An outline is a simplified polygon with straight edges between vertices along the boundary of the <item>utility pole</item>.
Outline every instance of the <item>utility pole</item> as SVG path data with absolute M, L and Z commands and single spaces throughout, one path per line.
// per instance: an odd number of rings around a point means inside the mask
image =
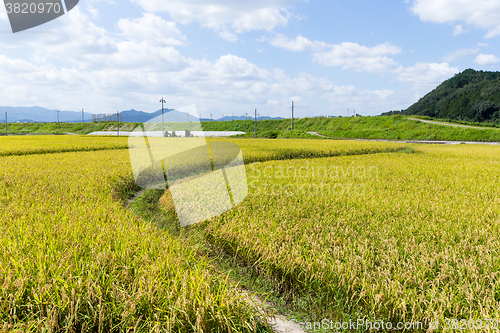
M 212 122 L 213 121 L 212 116 L 212 114 L 210 114 L 210 122 Z
M 119 127 L 119 113 L 117 110 L 117 133 L 118 137 L 120 136 Z
M 8 118 L 7 118 L 8 116 L 6 111 L 5 116 L 6 131 L 6 137 L 8 134 Z
M 162 104 L 162 137 L 166 136 L 165 135 L 164 124 L 164 103 L 166 103 L 163 97 L 162 97 L 160 101 Z
M 291 129 L 293 132 L 294 126 L 294 101 L 292 101 L 292 110 L 291 125 Z
M 84 120 L 84 109 L 82 109 L 82 123 L 86 122 Z
M 57 121 L 59 124 L 59 112 L 61 111 L 57 110 Z
M 255 133 L 254 137 L 257 138 L 257 109 L 255 109 Z

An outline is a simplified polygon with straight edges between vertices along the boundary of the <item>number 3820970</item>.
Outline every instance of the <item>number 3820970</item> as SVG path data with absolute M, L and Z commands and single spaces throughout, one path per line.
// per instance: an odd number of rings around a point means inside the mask
M 62 9 L 60 3 L 37 3 L 39 4 L 31 3 L 6 3 L 7 14 L 13 13 L 18 14 L 29 14 L 56 13 L 56 14 L 60 13 Z

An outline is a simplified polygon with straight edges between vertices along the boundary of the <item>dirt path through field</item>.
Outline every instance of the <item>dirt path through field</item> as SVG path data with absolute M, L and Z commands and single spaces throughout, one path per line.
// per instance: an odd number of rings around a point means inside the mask
M 426 123 L 433 124 L 448 126 L 457 127 L 467 128 L 478 129 L 498 129 L 500 128 L 486 127 L 473 126 L 457 124 L 440 122 L 434 121 L 426 120 L 415 118 L 409 118 L 407 119 L 412 120 Z
M 427 144 L 444 144 L 448 145 L 463 144 L 470 144 L 491 145 L 499 145 L 500 142 L 490 142 L 468 141 L 448 141 L 426 140 L 396 140 L 374 139 L 364 139 L 346 138 L 343 140 L 362 141 L 387 142 L 398 143 L 404 143 Z M 332 138 L 327 136 L 322 135 L 316 132 L 308 132 L 308 133 L 322 137 L 327 138 Z
M 310 134 L 315 135 L 326 138 L 330 138 L 327 136 L 325 136 L 317 132 L 314 132 L 310 131 L 306 133 Z
M 275 313 L 268 319 L 269 326 L 270 325 L 275 333 L 307 333 L 307 331 L 301 329 L 298 324 L 289 320 L 285 316 Z M 265 309 L 273 313 L 274 309 L 273 305 L 263 300 L 259 297 L 255 295 L 250 294 L 250 292 L 246 290 L 242 291 L 242 293 L 249 302 L 253 303 L 259 307 Z
M 251 294 L 251 292 L 245 289 L 239 291 L 243 298 L 254 305 L 261 310 L 261 319 L 267 316 L 267 322 L 271 327 L 274 332 L 279 333 L 309 333 L 306 331 L 301 329 L 298 324 L 288 319 L 284 316 L 279 314 L 273 305 L 256 295 Z M 130 198 L 126 200 L 125 205 L 126 208 L 130 208 L 130 205 L 145 193 L 146 190 L 143 189 L 138 191 Z

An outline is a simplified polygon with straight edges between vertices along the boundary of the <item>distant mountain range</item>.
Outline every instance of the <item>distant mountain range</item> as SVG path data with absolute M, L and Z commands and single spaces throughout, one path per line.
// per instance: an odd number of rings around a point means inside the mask
M 51 110 L 39 106 L 29 107 L 6 107 L 0 106 L 0 121 L 5 123 L 5 114 L 7 113 L 8 122 L 57 122 L 59 117 L 60 122 L 82 122 L 82 112 Z M 84 113 L 84 118 L 86 122 L 91 121 L 93 115 L 89 113 Z
M 0 122 L 5 122 L 5 115 L 6 111 L 8 122 L 32 122 L 68 122 L 82 122 L 82 111 L 66 111 L 52 110 L 37 106 L 31 107 L 4 107 L 0 106 Z M 136 122 L 141 123 L 146 122 L 161 116 L 161 110 L 151 113 L 132 109 L 120 112 L 124 122 Z M 182 122 L 187 121 L 188 113 L 179 111 L 172 109 L 164 109 L 164 122 Z M 236 120 L 253 119 L 252 117 L 236 116 L 227 116 L 217 119 L 213 119 L 213 121 L 227 121 Z M 189 122 L 200 121 L 209 121 L 212 119 L 206 118 L 199 119 L 189 114 Z M 84 112 L 84 122 L 90 122 L 93 118 L 93 114 Z M 284 119 L 280 117 L 276 118 L 268 117 L 258 117 L 258 120 L 275 119 Z M 153 121 L 161 121 L 160 117 Z
M 246 116 L 225 116 L 222 118 L 214 119 L 206 118 L 202 118 L 199 120 L 204 121 L 223 121 L 242 120 L 254 120 L 254 118 L 249 116 L 245 117 Z M 278 119 L 284 119 L 286 118 L 278 117 L 272 117 L 264 116 L 261 116 L 257 117 L 257 120 L 261 120 Z

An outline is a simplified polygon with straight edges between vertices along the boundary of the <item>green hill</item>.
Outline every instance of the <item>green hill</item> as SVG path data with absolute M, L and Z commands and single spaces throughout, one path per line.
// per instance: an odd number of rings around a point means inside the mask
M 494 72 L 476 71 L 472 69 L 468 69 L 445 81 L 436 88 L 407 109 L 402 113 L 405 115 L 418 115 L 446 119 L 477 122 L 490 122 L 500 124 L 500 72 Z

